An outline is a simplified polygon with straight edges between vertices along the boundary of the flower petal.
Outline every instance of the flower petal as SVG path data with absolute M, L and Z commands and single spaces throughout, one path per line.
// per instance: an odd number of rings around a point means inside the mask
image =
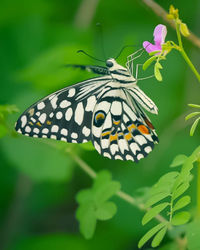
M 147 41 L 145 41 L 144 43 L 143 41 L 143 46 L 145 50 L 149 53 L 155 51 L 161 51 L 162 50 L 161 45 L 154 45 Z
M 167 29 L 165 25 L 160 24 L 156 26 L 154 30 L 154 40 L 156 45 L 160 45 L 160 46 L 165 42 L 165 38 L 167 33 Z

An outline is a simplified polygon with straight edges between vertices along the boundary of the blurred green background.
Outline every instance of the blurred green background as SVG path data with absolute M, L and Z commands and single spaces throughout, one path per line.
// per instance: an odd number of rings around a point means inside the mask
M 63 67 L 63 65 L 70 63 L 89 64 L 97 64 L 97 62 L 81 54 L 77 54 L 77 50 L 82 49 L 100 59 L 104 58 L 101 39 L 103 40 L 106 57 L 115 57 L 124 45 L 132 44 L 136 46 L 134 50 L 139 49 L 144 40 L 151 41 L 154 27 L 163 21 L 138 0 L 76 0 L 72 1 L 56 0 L 37 0 L 33 1 L 17 0 L 2 0 L 0 6 L 0 105 L 9 104 L 15 104 L 21 112 L 40 98 L 58 89 L 93 76 L 89 73 Z M 86 240 L 80 235 L 75 213 L 77 206 L 75 195 L 80 190 L 91 186 L 92 181 L 68 155 L 45 144 L 43 140 L 13 135 L 13 131 L 8 134 L 0 139 L 0 248 L 11 250 L 54 250 L 75 249 L 80 250 L 91 249 L 128 250 L 137 249 L 138 241 L 148 228 L 141 225 L 142 212 L 115 197 L 118 210 L 113 220 L 98 223 L 94 239 Z M 123 190 L 131 195 L 136 194 L 136 190 L 144 187 L 153 185 L 161 175 L 169 171 L 169 165 L 174 157 L 178 154 L 184 154 L 189 155 L 199 144 L 199 135 L 198 130 L 194 137 L 189 137 L 189 123 L 184 122 L 184 117 L 189 111 L 187 103 L 199 103 L 199 87 L 197 81 L 181 57 L 177 52 L 171 52 L 163 64 L 163 82 L 159 83 L 154 79 L 145 80 L 139 83 L 140 87 L 159 107 L 159 116 L 150 115 L 152 122 L 156 127 L 160 142 L 149 156 L 137 164 L 130 162 L 112 161 L 101 156 L 94 150 L 88 150 L 78 145 L 72 146 L 68 144 L 67 147 L 71 147 L 96 171 L 107 169 L 111 171 L 114 179 L 120 181 Z M 182 19 L 194 33 L 200 36 L 199 24 L 200 20 L 199 15 L 200 5 L 198 0 L 186 1 L 167 1 L 156 1 L 167 10 L 172 3 L 179 9 Z M 195 48 L 190 42 L 184 40 L 185 47 L 194 64 L 199 64 L 199 49 Z M 7 123 L 11 132 L 15 122 L 20 113 L 7 116 Z M 190 191 L 192 198 L 191 208 L 196 205 L 195 194 L 196 181 L 194 177 Z M 132 53 L 134 49 L 126 49 L 117 61 L 124 65 L 128 54 Z M 176 40 L 176 35 L 174 30 L 168 26 L 167 40 Z M 147 72 L 139 71 L 139 78 L 152 74 L 153 70 L 151 67 Z M 96 26 L 97 21 L 101 23 L 103 32 Z M 148 58 L 144 56 L 137 62 L 143 62 Z

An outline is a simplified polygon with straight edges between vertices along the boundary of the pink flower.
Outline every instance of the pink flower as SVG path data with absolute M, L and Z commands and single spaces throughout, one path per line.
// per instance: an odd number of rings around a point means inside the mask
M 156 44 L 153 44 L 147 41 L 144 41 L 143 44 L 144 49 L 149 53 L 155 51 L 161 51 L 162 49 L 161 45 L 165 42 L 165 38 L 167 33 L 167 29 L 165 25 L 160 24 L 155 27 L 153 35 L 154 35 L 154 43 Z

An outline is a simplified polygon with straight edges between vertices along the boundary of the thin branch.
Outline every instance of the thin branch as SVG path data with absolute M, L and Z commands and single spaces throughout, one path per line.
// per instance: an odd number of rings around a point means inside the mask
M 173 20 L 169 20 L 167 17 L 167 15 L 168 13 L 157 3 L 152 0 L 142 0 L 142 2 L 152 10 L 156 15 L 160 17 L 167 23 L 172 27 L 175 29 L 176 29 L 176 26 Z M 199 38 L 190 31 L 189 30 L 190 34 L 188 37 L 185 37 L 196 46 L 199 48 L 200 48 L 200 38 Z
M 76 14 L 74 20 L 74 25 L 79 28 L 88 28 L 95 14 L 99 1 L 100 0 L 82 0 L 82 1 Z

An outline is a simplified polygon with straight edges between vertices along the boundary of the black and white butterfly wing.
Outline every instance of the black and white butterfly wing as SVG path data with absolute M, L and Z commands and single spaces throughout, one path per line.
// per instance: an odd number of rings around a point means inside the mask
M 50 138 L 75 143 L 82 143 L 91 140 L 91 127 L 93 111 L 97 101 L 97 95 L 102 92 L 102 90 L 107 83 L 113 79 L 109 75 L 107 76 L 98 77 L 84 81 L 74 85 L 60 90 L 42 99 L 27 109 L 19 118 L 16 124 L 16 131 L 27 136 L 43 138 Z
M 137 162 L 142 158 L 146 157 L 152 150 L 154 146 L 154 144 L 158 142 L 158 139 L 154 128 L 149 119 L 140 107 L 137 102 L 132 96 L 126 89 L 115 88 L 105 93 L 102 97 L 97 103 L 94 110 L 92 129 L 92 141 L 95 147 L 100 154 L 111 159 L 130 160 Z

